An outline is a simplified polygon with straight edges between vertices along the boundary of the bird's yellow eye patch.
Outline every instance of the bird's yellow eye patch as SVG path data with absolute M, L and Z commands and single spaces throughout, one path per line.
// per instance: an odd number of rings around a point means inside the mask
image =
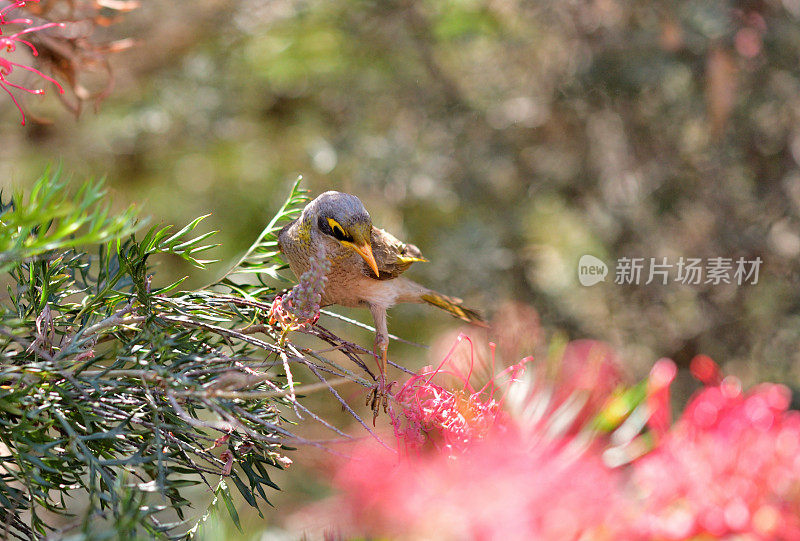
M 328 223 L 333 233 L 336 238 L 342 239 L 346 237 L 344 229 L 337 221 L 332 218 L 327 218 Z

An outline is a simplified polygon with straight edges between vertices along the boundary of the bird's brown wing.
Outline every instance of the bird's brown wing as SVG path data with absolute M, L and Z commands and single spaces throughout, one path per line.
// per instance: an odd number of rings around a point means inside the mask
M 415 262 L 422 262 L 427 261 L 422 255 L 421 251 L 414 245 L 404 243 L 389 233 L 373 226 L 371 233 L 371 242 L 373 254 L 380 273 L 378 279 L 385 280 L 396 278 L 405 271 Z M 367 276 L 375 278 L 374 272 L 365 263 L 361 271 Z

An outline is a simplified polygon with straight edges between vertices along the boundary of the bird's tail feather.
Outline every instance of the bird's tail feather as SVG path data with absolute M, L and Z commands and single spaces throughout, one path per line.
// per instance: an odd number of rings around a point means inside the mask
M 461 299 L 446 296 L 436 292 L 428 290 L 420 295 L 420 299 L 424 302 L 444 310 L 453 316 L 467 322 L 474 323 L 485 326 L 486 324 L 481 315 L 477 312 L 464 306 Z

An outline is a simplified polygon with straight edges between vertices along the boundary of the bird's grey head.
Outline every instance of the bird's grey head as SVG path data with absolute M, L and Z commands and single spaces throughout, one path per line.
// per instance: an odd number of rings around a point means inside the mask
M 377 275 L 378 271 L 371 249 L 371 240 L 372 222 L 371 217 L 358 197 L 348 194 L 335 191 L 329 191 L 321 194 L 307 205 L 303 213 L 303 220 L 308 221 L 323 234 L 333 238 L 346 247 L 352 249 L 362 257 Z
M 320 195 L 308 204 L 304 212 L 304 219 L 308 220 L 323 233 L 341 241 L 346 241 L 358 244 L 363 244 L 368 241 L 372 225 L 371 218 L 358 197 L 349 194 L 333 191 L 329 191 Z

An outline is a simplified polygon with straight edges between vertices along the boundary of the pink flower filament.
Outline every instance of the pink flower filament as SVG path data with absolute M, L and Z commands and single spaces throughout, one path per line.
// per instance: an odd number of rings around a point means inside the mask
M 509 386 L 518 379 L 530 357 L 507 368 L 499 374 L 494 374 L 494 348 L 491 348 L 493 377 L 480 389 L 475 391 L 470 382 L 474 367 L 474 346 L 470 338 L 461 334 L 441 363 L 434 369 L 424 370 L 408 379 L 395 395 L 395 399 L 403 409 L 400 414 L 391 413 L 391 421 L 398 443 L 407 450 L 418 450 L 427 442 L 450 453 L 463 451 L 473 440 L 480 440 L 494 428 L 501 426 L 502 404 Z M 470 362 L 466 375 L 452 366 L 451 360 L 456 347 L 464 341 L 468 342 L 470 347 Z M 462 389 L 451 390 L 433 382 L 433 377 L 447 373 L 461 381 Z M 500 399 L 495 399 L 496 381 L 509 375 L 504 391 Z
M 0 48 L 4 48 L 6 53 L 11 53 L 15 51 L 19 42 L 29 48 L 33 57 L 38 56 L 38 51 L 32 43 L 21 38 L 21 36 L 52 27 L 64 27 L 63 23 L 52 22 L 34 26 L 32 20 L 24 18 L 7 20 L 5 17 L 6 13 L 14 9 L 25 6 L 26 2 L 22 0 L 17 0 L 0 10 Z M 41 88 L 29 88 L 12 82 L 8 80 L 15 67 L 28 71 L 55 85 L 60 93 L 64 93 L 63 87 L 53 78 L 30 66 L 14 62 L 0 56 L 0 86 L 9 96 L 21 115 L 21 124 L 25 126 L 25 116 L 23 108 L 13 93 L 11 89 L 17 89 L 30 94 L 39 95 L 44 94 L 45 90 Z M 29 26 L 11 35 L 3 36 L 2 27 L 9 24 L 17 24 Z M 38 3 L 39 0 L 29 0 Z

